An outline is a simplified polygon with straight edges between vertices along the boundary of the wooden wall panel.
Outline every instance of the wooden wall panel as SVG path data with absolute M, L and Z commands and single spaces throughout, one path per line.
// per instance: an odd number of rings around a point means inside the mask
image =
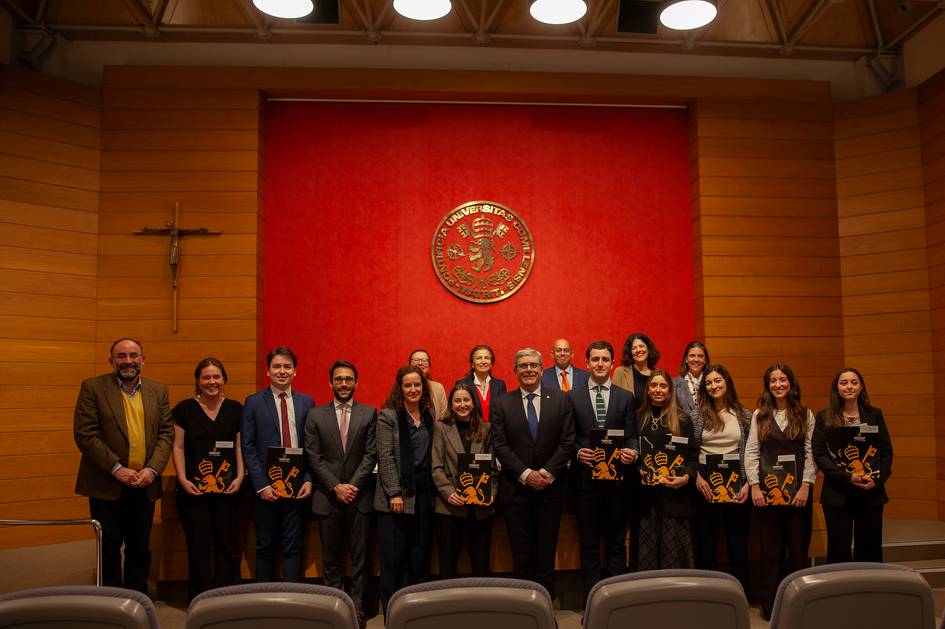
M 945 70 L 933 77 L 920 87 L 918 93 L 917 116 L 921 146 L 920 164 L 923 175 L 928 254 L 931 342 L 931 364 L 933 372 L 939 382 L 945 375 L 945 254 L 945 167 L 945 81 Z M 938 497 L 937 514 L 939 519 L 945 519 L 945 439 L 945 391 L 937 389 L 934 406 L 934 428 L 938 437 L 936 453 L 938 488 L 934 495 Z
M 937 519 L 940 508 L 935 495 L 936 472 L 928 463 L 936 457 L 929 282 L 921 154 L 916 90 L 904 90 L 835 107 L 835 127 L 838 219 L 845 332 L 844 343 L 845 362 L 863 372 L 874 404 L 883 409 L 894 441 L 895 473 L 887 487 L 891 500 L 887 515 Z
M 0 64 L 0 287 L 0 495 L 0 510 L 5 518 L 30 517 L 88 517 L 87 502 L 73 494 L 78 457 L 72 434 L 72 414 L 79 381 L 95 373 L 95 313 L 98 216 L 100 107 L 99 91 Z M 89 537 L 90 531 L 64 526 L 56 530 L 0 528 L 0 548 Z
M 774 361 L 791 364 L 801 382 L 804 402 L 815 410 L 824 405 L 830 378 L 843 358 L 842 302 L 840 295 L 840 246 L 837 230 L 832 111 L 829 102 L 805 103 L 760 98 L 752 100 L 697 99 L 690 110 L 690 144 L 695 295 L 697 299 L 697 332 L 710 349 L 713 361 L 725 364 L 733 374 L 739 394 L 748 408 L 754 408 L 763 385 L 763 371 Z M 818 512 L 811 552 L 817 556 L 826 552 L 822 518 Z

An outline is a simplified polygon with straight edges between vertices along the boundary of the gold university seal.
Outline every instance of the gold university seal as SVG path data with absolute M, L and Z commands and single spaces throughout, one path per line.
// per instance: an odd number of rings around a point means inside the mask
M 437 227 L 433 238 L 431 256 L 435 273 L 443 285 L 457 297 L 475 303 L 488 303 L 500 301 L 509 297 L 521 288 L 531 273 L 535 257 L 532 236 L 524 222 L 514 211 L 500 204 L 488 201 L 472 201 L 459 206 L 446 215 Z

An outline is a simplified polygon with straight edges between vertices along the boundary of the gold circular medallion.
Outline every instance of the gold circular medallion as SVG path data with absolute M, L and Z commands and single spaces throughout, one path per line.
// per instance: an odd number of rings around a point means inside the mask
M 436 228 L 432 243 L 431 257 L 435 273 L 443 285 L 457 297 L 475 303 L 490 303 L 504 300 L 519 290 L 528 278 L 534 265 L 535 253 L 531 233 L 520 216 L 506 206 L 489 201 L 472 201 L 459 206 L 447 214 Z

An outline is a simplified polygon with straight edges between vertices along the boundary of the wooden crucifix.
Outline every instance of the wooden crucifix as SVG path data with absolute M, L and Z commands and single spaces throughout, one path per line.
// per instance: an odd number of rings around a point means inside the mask
M 172 332 L 176 334 L 178 330 L 178 274 L 180 255 L 180 241 L 183 237 L 193 235 L 221 235 L 223 231 L 212 231 L 207 228 L 199 228 L 183 229 L 179 227 L 180 203 L 174 202 L 174 216 L 173 221 L 166 221 L 163 228 L 144 227 L 140 230 L 133 233 L 134 235 L 149 236 L 170 236 L 168 263 L 171 269 L 173 294 L 172 301 Z

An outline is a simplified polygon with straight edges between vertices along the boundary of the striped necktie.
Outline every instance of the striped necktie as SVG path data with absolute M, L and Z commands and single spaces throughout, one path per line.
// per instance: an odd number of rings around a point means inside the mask
M 598 428 L 603 428 L 606 423 L 606 406 L 602 391 L 604 388 L 603 384 L 595 386 L 596 392 L 596 416 Z

